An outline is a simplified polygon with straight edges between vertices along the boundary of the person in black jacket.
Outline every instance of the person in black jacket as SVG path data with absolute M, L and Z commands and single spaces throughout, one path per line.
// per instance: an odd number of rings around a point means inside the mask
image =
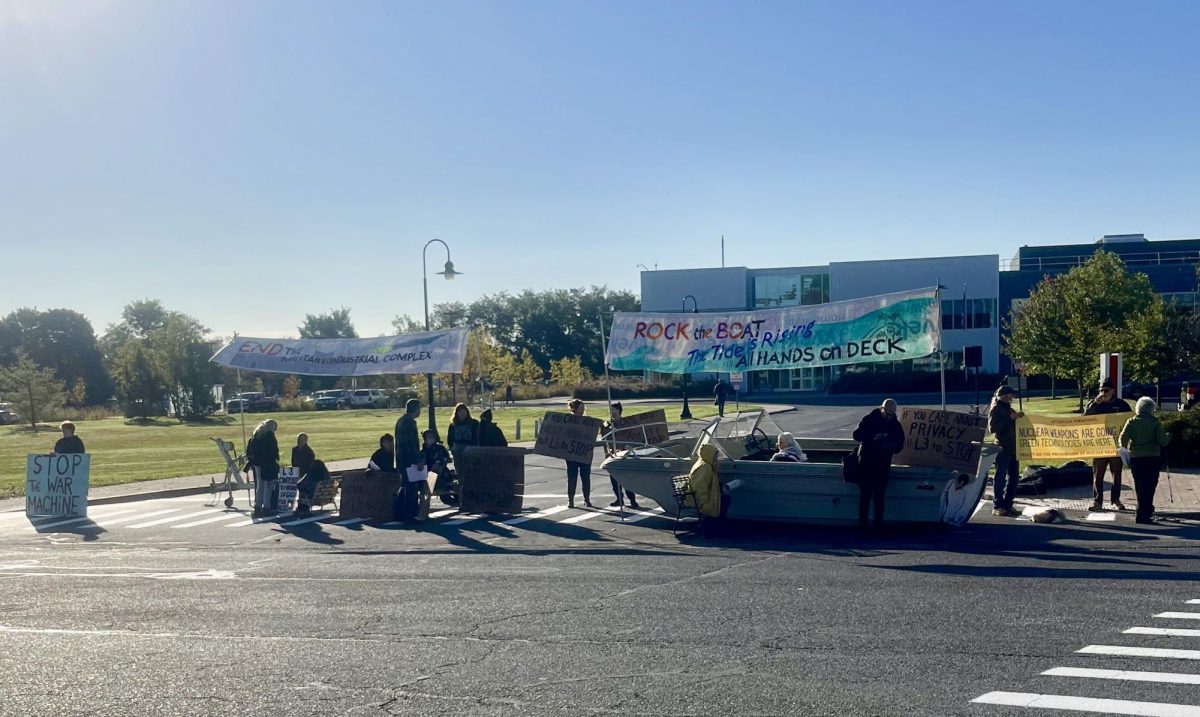
M 1120 500 L 1122 485 L 1123 462 L 1119 456 L 1093 458 L 1093 501 L 1088 511 L 1099 511 L 1103 509 L 1104 486 L 1104 476 L 1107 469 L 1112 475 L 1111 501 L 1115 510 L 1122 511 L 1126 509 Z M 1128 403 L 1117 396 L 1110 380 L 1100 382 L 1097 396 L 1088 403 L 1084 411 L 1084 416 L 1134 412 Z
M 298 433 L 296 440 L 296 444 L 291 451 L 291 465 L 299 469 L 299 473 L 301 477 L 305 476 L 310 470 L 315 460 L 315 454 L 312 448 L 308 444 L 308 437 L 306 433 Z
M 54 453 L 59 454 L 81 454 L 86 452 L 82 440 L 75 434 L 76 430 L 75 424 L 70 421 L 64 421 L 59 425 L 64 437 L 57 440 L 54 447 Z
M 379 438 L 379 447 L 373 454 L 369 460 L 368 469 L 372 471 L 379 472 L 396 473 L 397 469 L 393 435 L 386 433 Z
M 615 431 L 616 422 L 623 416 L 623 405 L 619 402 L 611 402 L 610 407 L 610 420 L 602 425 L 601 436 L 612 435 L 611 441 L 615 447 L 617 443 Z M 621 487 L 618 481 L 610 473 L 610 483 L 616 499 L 608 507 L 617 507 L 622 505 L 621 492 Z M 641 509 L 636 500 L 636 495 L 631 491 L 625 489 L 625 494 L 631 509 Z M 615 449 L 609 453 L 615 453 Z
M 421 415 L 421 402 L 417 399 L 409 399 L 406 403 L 406 410 L 395 426 L 396 437 L 395 468 L 403 477 L 398 514 L 400 520 L 410 522 L 416 518 L 421 483 L 409 483 L 407 477 L 407 467 L 425 468 L 416 419 Z
M 276 435 L 278 425 L 275 420 L 270 419 L 258 424 L 247 446 L 246 453 L 249 463 L 255 468 L 255 503 L 252 517 L 258 518 L 278 511 L 277 485 L 280 468 L 279 462 L 280 453 Z
M 504 447 L 508 445 L 507 441 L 502 431 L 493 421 L 493 414 L 491 409 L 487 409 L 482 412 L 479 419 L 478 430 L 478 445 L 483 446 Z
M 718 379 L 714 389 L 715 404 L 718 408 L 718 414 L 720 418 L 724 416 L 725 405 L 732 390 L 723 380 Z
M 1012 408 L 1012 401 L 1015 391 L 1009 385 L 1002 385 L 997 390 L 989 406 L 987 430 L 995 436 L 995 441 L 1000 449 L 995 460 L 995 476 L 993 482 L 993 515 L 1005 517 L 1014 517 L 1021 514 L 1013 508 L 1016 491 L 1019 485 L 1020 471 L 1017 455 L 1017 442 L 1016 421 L 1025 414 Z
M 479 445 L 478 438 L 479 422 L 471 417 L 470 410 L 464 403 L 460 403 L 455 406 L 453 417 L 448 430 L 447 444 L 455 460 L 456 464 L 460 462 L 462 452 L 467 446 Z
M 877 528 L 883 524 L 885 495 L 893 455 L 902 449 L 904 442 L 904 433 L 897 416 L 897 403 L 890 398 L 861 419 L 853 434 L 853 439 L 859 442 L 859 485 L 860 489 L 859 516 L 860 526 L 867 527 L 870 503 L 874 502 L 874 524 Z

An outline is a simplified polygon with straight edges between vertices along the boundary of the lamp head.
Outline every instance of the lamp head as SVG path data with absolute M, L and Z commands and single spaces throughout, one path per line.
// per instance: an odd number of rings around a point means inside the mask
M 457 272 L 454 267 L 452 260 L 447 260 L 445 263 L 443 272 L 436 272 L 440 275 L 444 276 L 446 280 L 453 280 L 456 276 L 461 275 L 462 272 Z

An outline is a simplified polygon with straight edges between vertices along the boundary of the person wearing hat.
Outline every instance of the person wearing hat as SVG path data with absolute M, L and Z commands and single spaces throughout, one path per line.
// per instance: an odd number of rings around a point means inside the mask
M 1104 477 L 1107 469 L 1112 474 L 1111 502 L 1115 510 L 1120 511 L 1127 510 L 1120 500 L 1122 482 L 1123 462 L 1119 456 L 1093 458 L 1093 501 L 1088 511 L 1099 511 L 1103 509 L 1104 486 Z M 1084 416 L 1124 413 L 1133 413 L 1132 409 L 1127 402 L 1118 397 L 1111 381 L 1106 379 L 1099 383 L 1097 396 L 1088 403 L 1084 411 Z
M 995 464 L 993 515 L 1011 517 L 1019 514 L 1012 508 L 1020 476 L 1020 471 L 1017 456 L 1016 420 L 1025 414 L 1014 409 L 1011 405 L 1015 390 L 1006 384 L 998 388 L 989 407 L 987 428 L 989 432 L 994 434 L 996 443 L 1000 448 Z

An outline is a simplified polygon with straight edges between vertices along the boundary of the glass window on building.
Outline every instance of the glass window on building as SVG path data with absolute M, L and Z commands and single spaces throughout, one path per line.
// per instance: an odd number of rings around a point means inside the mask
M 763 275 L 755 276 L 754 283 L 755 306 L 765 308 L 820 304 L 829 302 L 829 274 L 797 274 L 795 275 Z
M 996 317 L 996 299 L 942 300 L 942 330 L 977 329 L 991 328 L 998 325 Z

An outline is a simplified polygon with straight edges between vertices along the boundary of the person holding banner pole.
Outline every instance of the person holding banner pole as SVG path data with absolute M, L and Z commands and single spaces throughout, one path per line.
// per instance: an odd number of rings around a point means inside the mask
M 1135 492 L 1137 497 L 1136 524 L 1153 524 L 1154 507 L 1153 502 L 1162 465 L 1162 452 L 1171 439 L 1155 414 L 1156 405 L 1153 399 L 1143 396 L 1136 403 L 1135 416 L 1126 421 L 1119 438 L 1120 446 L 1128 451 L 1130 468 L 1133 475 Z
M 1110 471 L 1112 476 L 1111 502 L 1115 510 L 1120 511 L 1127 510 L 1121 501 L 1123 462 L 1119 456 L 1093 458 L 1093 501 L 1088 510 L 1094 512 L 1103 510 L 1104 484 L 1105 471 Z M 1106 379 L 1099 384 L 1097 397 L 1089 401 L 1084 411 L 1085 416 L 1133 412 L 1128 403 L 1118 397 L 1110 380 Z
M 1016 420 L 1024 415 L 1011 406 L 1015 390 L 1006 384 L 997 389 L 989 407 L 987 429 L 993 434 L 1000 449 L 995 462 L 995 477 L 993 483 L 993 515 L 1004 517 L 1012 517 L 1018 515 L 1013 506 L 1020 477 L 1020 472 L 1017 454 Z

